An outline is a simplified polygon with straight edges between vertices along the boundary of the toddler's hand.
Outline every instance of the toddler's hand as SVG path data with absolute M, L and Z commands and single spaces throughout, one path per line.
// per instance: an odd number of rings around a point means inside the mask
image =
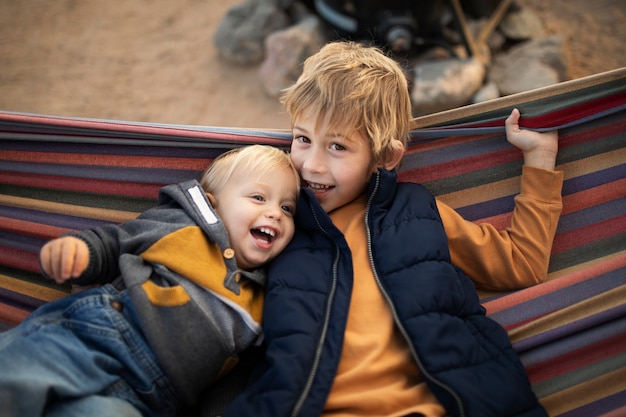
M 522 151 L 524 155 L 524 164 L 527 165 L 545 169 L 554 170 L 558 151 L 558 134 L 557 130 L 541 133 L 525 129 L 521 129 L 518 123 L 520 117 L 520 113 L 518 109 L 513 109 L 510 115 L 505 122 L 507 140 L 513 145 Z
M 75 278 L 81 275 L 83 271 L 87 268 L 89 261 L 89 250 L 86 243 L 80 239 L 70 236 L 58 238 L 46 243 L 42 248 L 40 252 L 40 261 L 43 271 L 58 283 L 62 283 L 71 278 Z

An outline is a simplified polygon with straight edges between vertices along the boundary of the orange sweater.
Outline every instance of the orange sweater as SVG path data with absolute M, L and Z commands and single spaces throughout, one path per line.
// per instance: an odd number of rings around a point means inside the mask
M 364 196 L 352 203 L 334 211 L 331 215 L 333 222 L 344 234 L 352 252 L 354 267 L 354 284 L 341 360 L 327 404 L 324 415 L 338 417 L 377 416 L 396 417 L 419 412 L 427 416 L 444 416 L 445 412 L 421 379 L 419 371 L 393 321 L 391 312 L 374 279 L 367 253 L 364 219 L 366 200 Z M 466 272 L 481 289 L 513 289 L 529 286 L 542 281 L 546 275 L 551 245 L 562 206 L 561 199 L 562 173 L 528 167 L 524 167 L 520 193 L 516 198 L 516 205 L 510 227 L 500 232 L 490 225 L 477 225 L 463 219 L 451 208 L 440 202 L 438 206 L 448 238 L 452 261 Z

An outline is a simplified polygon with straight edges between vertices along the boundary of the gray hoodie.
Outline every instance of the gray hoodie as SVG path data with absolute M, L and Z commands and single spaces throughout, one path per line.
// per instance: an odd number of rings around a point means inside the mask
M 164 187 L 159 193 L 159 205 L 143 213 L 135 219 L 118 225 L 107 225 L 73 234 L 88 243 L 91 256 L 88 269 L 71 283 L 86 284 L 115 282 L 117 286 L 130 292 L 133 305 L 148 341 L 174 386 L 181 404 L 189 405 L 196 402 L 199 394 L 237 363 L 239 353 L 259 341 L 266 278 L 264 270 L 249 272 L 238 270 L 226 230 L 199 183 L 195 180 Z

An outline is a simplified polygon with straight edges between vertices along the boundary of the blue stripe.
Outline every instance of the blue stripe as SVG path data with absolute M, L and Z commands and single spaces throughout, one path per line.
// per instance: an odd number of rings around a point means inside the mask
M 427 167 L 432 165 L 454 161 L 464 158 L 479 157 L 486 158 L 485 154 L 509 149 L 514 150 L 513 146 L 508 143 L 504 135 L 496 135 L 498 136 L 487 137 L 476 140 L 424 151 L 418 151 L 405 156 L 402 163 L 401 170 L 409 170 L 417 168 Z M 459 164 L 463 163 L 459 160 Z
M 145 146 L 135 146 L 89 143 L 91 144 L 77 143 L 51 142 L 44 141 L 40 142 L 36 142 L 16 140 L 0 140 L 0 150 L 8 150 L 30 152 L 44 152 L 74 154 L 95 155 L 111 155 L 134 156 L 161 157 L 184 158 L 214 158 L 228 149 L 212 147 L 200 149 L 196 147 L 187 147 L 183 144 L 179 144 L 175 147 Z
M 597 171 L 587 174 L 575 177 L 564 181 L 562 191 L 563 196 L 569 195 L 578 192 L 623 179 L 626 177 L 626 164 L 622 164 L 617 166 Z
M 0 161 L 0 170 L 4 170 L 19 173 L 24 173 L 67 177 L 81 179 L 90 179 L 151 184 L 167 184 L 181 182 L 199 177 L 202 171 L 177 169 L 155 168 L 117 167 L 113 167 L 97 165 L 89 165 L 59 164 L 24 162 Z
M 32 236 L 14 233 L 0 230 L 0 246 L 16 249 L 23 251 L 34 253 L 38 253 L 40 249 L 48 240 L 48 239 L 39 238 Z
M 617 199 L 583 209 L 560 216 L 559 223 L 557 229 L 557 234 L 565 233 L 611 219 L 612 218 L 626 214 L 626 197 L 622 197 Z
M 504 213 L 508 213 L 513 211 L 515 205 L 514 200 L 515 194 L 502 197 L 467 206 L 461 207 L 455 209 L 462 217 L 468 220 L 473 221 L 484 218 L 499 215 Z
M 605 292 L 623 285 L 626 274 L 626 266 L 589 279 L 585 280 L 531 299 L 527 301 L 504 310 L 491 314 L 490 317 L 505 326 L 517 323 L 550 313 L 575 304 L 594 296 Z
M 107 221 L 59 214 L 39 211 L 29 209 L 6 206 L 0 206 L 0 215 L 7 217 L 29 222 L 43 224 L 62 228 L 82 230 L 107 224 L 111 224 L 111 221 Z

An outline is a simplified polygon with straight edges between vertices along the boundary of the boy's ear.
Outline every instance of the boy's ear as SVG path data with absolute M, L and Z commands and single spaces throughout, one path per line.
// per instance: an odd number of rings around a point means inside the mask
M 217 201 L 213 194 L 208 192 L 205 193 L 210 203 L 213 208 L 217 208 Z
M 392 170 L 396 168 L 400 163 L 404 155 L 404 146 L 401 141 L 395 139 L 392 143 L 392 148 L 387 154 L 386 160 L 382 162 L 382 166 L 387 170 Z

